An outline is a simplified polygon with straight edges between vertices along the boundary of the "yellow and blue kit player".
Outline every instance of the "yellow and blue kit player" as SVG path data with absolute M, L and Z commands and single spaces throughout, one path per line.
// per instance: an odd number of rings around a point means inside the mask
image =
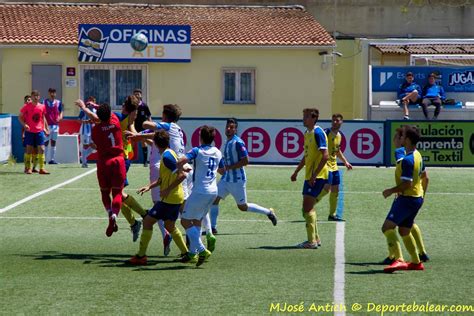
M 384 272 L 390 273 L 399 270 L 425 270 L 417 253 L 416 245 L 411 230 L 416 216 L 423 203 L 424 190 L 427 186 L 426 181 L 427 177 L 421 154 L 416 149 L 416 145 L 420 138 L 420 134 L 417 128 L 412 126 L 405 126 L 400 141 L 405 148 L 406 152 L 405 156 L 397 163 L 395 171 L 395 178 L 396 186 L 383 191 L 383 196 L 386 198 L 393 194 L 398 194 L 392 205 L 391 209 L 382 227 L 382 231 L 386 237 L 390 253 L 394 255 L 394 260 L 392 264 L 384 268 Z M 402 258 L 400 245 L 395 230 L 396 226 L 411 257 L 411 263 L 404 262 Z
M 327 137 L 324 131 L 320 126 L 316 126 L 319 116 L 319 110 L 315 108 L 307 108 L 303 110 L 303 123 L 306 128 L 304 139 L 304 156 L 298 165 L 291 177 L 291 181 L 296 181 L 298 172 L 305 166 L 305 179 L 303 189 L 303 215 L 306 222 L 307 240 L 297 245 L 298 248 L 311 249 L 317 249 L 321 242 L 317 226 L 317 215 L 314 207 L 316 203 L 316 199 L 323 190 L 328 178 L 328 169 L 326 163 L 328 159 Z

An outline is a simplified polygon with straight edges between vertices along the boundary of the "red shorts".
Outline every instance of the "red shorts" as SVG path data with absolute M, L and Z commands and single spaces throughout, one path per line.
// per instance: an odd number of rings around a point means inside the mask
M 100 188 L 105 189 L 117 188 L 118 189 L 123 188 L 126 176 L 126 172 L 125 163 L 123 156 L 118 157 L 110 158 L 106 160 L 98 160 L 97 165 L 97 176 Z

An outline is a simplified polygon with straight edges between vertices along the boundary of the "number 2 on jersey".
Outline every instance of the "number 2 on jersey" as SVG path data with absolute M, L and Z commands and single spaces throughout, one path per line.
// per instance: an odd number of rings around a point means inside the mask
M 208 161 L 208 166 L 207 177 L 212 177 L 214 176 L 214 172 L 216 165 L 216 159 L 212 157 L 210 157 Z

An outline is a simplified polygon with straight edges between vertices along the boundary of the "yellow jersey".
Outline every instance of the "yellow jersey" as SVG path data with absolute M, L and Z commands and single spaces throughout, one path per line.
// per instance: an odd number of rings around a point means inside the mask
M 178 175 L 177 172 L 177 165 L 178 157 L 176 153 L 172 150 L 168 148 L 163 152 L 162 157 L 160 161 L 160 175 L 161 181 L 160 190 L 164 190 L 168 188 L 176 179 Z M 162 203 L 163 202 L 170 204 L 182 204 L 184 201 L 184 193 L 183 188 L 181 183 L 173 189 L 172 189 L 168 196 L 162 199 Z
M 402 158 L 397 162 L 395 170 L 395 176 L 396 186 L 400 185 L 404 181 L 411 181 L 411 185 L 410 188 L 400 193 L 402 196 L 417 197 L 423 197 L 424 194 L 421 180 L 421 176 L 425 169 L 425 168 L 421 154 L 416 149 L 412 152 L 408 153 Z
M 129 139 L 128 140 L 125 134 L 125 133 L 129 128 L 129 115 L 121 113 L 115 112 L 114 113 L 116 114 L 120 121 L 120 128 L 121 126 L 123 144 L 124 154 L 125 159 L 132 159 L 133 157 L 133 148 L 131 143 Z
M 319 126 L 315 126 L 315 128 L 310 131 L 306 130 L 304 137 L 304 146 L 305 168 L 305 180 L 310 180 L 313 174 L 316 170 L 323 156 L 321 150 L 327 149 L 327 136 L 323 129 Z M 327 163 L 324 166 L 315 178 L 322 179 L 328 179 L 328 172 Z
M 338 170 L 337 159 L 337 154 L 339 153 L 342 139 L 342 134 L 338 131 L 336 135 L 332 133 L 330 128 L 329 128 L 325 130 L 327 136 L 328 142 L 328 155 L 329 155 L 327 163 L 328 169 L 328 171 L 336 171 Z

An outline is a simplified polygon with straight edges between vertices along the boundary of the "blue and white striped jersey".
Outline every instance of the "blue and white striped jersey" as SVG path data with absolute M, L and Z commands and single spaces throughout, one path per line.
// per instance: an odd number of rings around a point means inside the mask
M 224 162 L 220 150 L 213 146 L 204 145 L 199 147 L 195 147 L 188 152 L 185 156 L 189 161 L 193 161 L 194 165 L 193 180 L 193 192 L 208 194 L 217 194 L 216 172 L 218 168 L 224 168 Z
M 248 156 L 248 152 L 242 139 L 235 134 L 231 139 L 226 142 L 223 155 L 224 155 L 225 165 L 229 166 L 235 164 L 243 158 Z M 245 171 L 243 167 L 240 168 L 226 171 L 222 178 L 224 181 L 236 183 L 237 182 L 246 182 L 246 175 Z
M 86 122 L 90 120 L 90 119 L 87 115 L 83 110 L 80 110 L 79 117 L 80 120 L 82 121 L 80 129 L 80 134 L 82 135 L 86 135 L 90 136 L 92 131 L 93 124 Z M 91 107 L 87 107 L 94 113 L 96 113 L 97 112 L 95 107 L 89 106 Z
M 185 153 L 185 148 L 184 143 L 183 132 L 179 125 L 175 123 L 162 122 L 158 122 L 154 121 L 155 125 L 158 130 L 162 129 L 168 132 L 170 139 L 170 148 L 176 153 L 178 157 L 182 157 Z M 155 145 L 153 145 L 150 154 L 150 164 L 159 164 L 161 157 Z

